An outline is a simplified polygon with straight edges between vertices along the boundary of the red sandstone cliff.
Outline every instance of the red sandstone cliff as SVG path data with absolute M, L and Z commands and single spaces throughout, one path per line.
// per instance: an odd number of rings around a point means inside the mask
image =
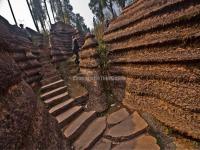
M 34 68 L 35 62 L 40 63 L 34 58 L 36 57 L 32 58 L 31 52 L 29 48 L 25 46 L 31 46 L 31 44 L 28 44 L 27 39 L 19 34 L 23 34 L 20 29 L 17 29 L 19 33 L 15 34 L 16 33 L 15 29 L 18 27 L 13 27 L 8 24 L 7 21 L 1 18 L 0 25 L 0 32 L 1 30 L 0 39 L 0 149 L 5 149 L 9 150 L 16 149 L 53 149 L 58 150 L 65 149 L 69 149 L 67 141 L 64 138 L 61 132 L 55 119 L 50 116 L 47 110 L 44 105 L 40 102 L 30 86 L 26 83 L 32 76 L 27 75 L 27 71 L 38 72 L 36 65 Z M 31 81 L 35 82 L 38 80 L 33 80 Z M 19 39 L 23 39 L 22 41 Z
M 123 97 L 123 102 L 128 108 L 145 111 L 151 114 L 158 120 L 179 132 L 200 140 L 200 117 L 199 113 L 200 109 L 200 88 L 199 84 L 200 78 L 200 69 L 199 65 L 200 55 L 200 28 L 199 24 L 200 16 L 200 1 L 178 0 L 137 0 L 130 6 L 124 9 L 123 13 L 115 20 L 110 25 L 108 29 L 105 33 L 104 39 L 109 46 L 110 74 L 114 76 L 123 77 L 125 80 L 117 81 L 113 84 L 114 93 L 118 96 L 120 90 L 120 96 Z

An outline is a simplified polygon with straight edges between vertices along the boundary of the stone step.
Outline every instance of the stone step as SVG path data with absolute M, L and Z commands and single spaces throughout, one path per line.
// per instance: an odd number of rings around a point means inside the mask
M 81 99 L 71 98 L 53 107 L 49 110 L 49 112 L 51 115 L 56 116 L 60 114 L 74 106 L 79 104 L 82 103 Z
M 70 124 L 69 125 L 64 131 L 64 133 L 65 137 L 71 141 L 72 143 L 82 132 L 83 134 L 83 132 L 87 127 L 96 117 L 96 113 L 95 111 L 91 111 L 89 112 L 84 112 L 75 120 Z
M 157 142 L 155 138 L 151 136 L 147 135 L 143 135 L 141 136 L 140 136 L 132 140 L 120 143 L 113 148 L 112 150 L 160 150 L 159 146 L 156 144 Z
M 55 75 L 55 76 L 48 78 L 46 78 L 41 81 L 42 85 L 43 86 L 44 86 L 53 82 L 60 80 L 62 78 L 58 75 Z
M 91 149 L 94 145 L 101 137 L 106 129 L 106 117 L 100 117 L 102 118 L 98 118 L 93 121 L 83 133 L 74 143 L 74 149 L 77 150 L 86 150 Z
M 98 141 L 92 149 L 93 150 L 111 150 L 112 144 L 112 142 L 110 140 L 102 138 L 102 139 Z
M 70 109 L 64 112 L 57 116 L 56 117 L 57 122 L 58 121 L 60 129 L 61 128 L 62 128 L 68 124 L 72 121 L 78 116 L 79 116 L 82 111 L 83 111 L 83 107 L 81 106 L 75 106 Z
M 116 125 L 109 129 L 105 135 L 105 138 L 107 138 L 111 140 L 116 142 L 120 142 L 134 138 L 139 135 L 145 132 L 148 126 L 144 119 L 140 117 L 140 115 L 136 112 L 135 112 L 126 119 L 120 123 Z
M 87 92 L 83 95 L 79 96 L 78 96 L 74 98 L 69 99 L 66 101 L 62 102 L 59 104 L 58 104 L 49 110 L 52 110 L 49 112 L 53 114 L 51 115 L 59 115 L 57 114 L 62 113 L 62 111 L 64 111 L 69 108 L 76 105 L 80 105 L 83 104 L 81 105 L 86 104 L 84 103 L 88 100 L 88 96 L 89 96 Z
M 126 119 L 129 115 L 128 110 L 127 112 L 126 108 L 123 108 L 111 114 L 107 117 L 107 123 L 110 127 L 111 126 L 115 125 Z
M 46 100 L 43 102 L 46 104 L 50 107 L 52 107 L 58 104 L 63 102 L 64 101 L 69 99 L 69 94 L 70 93 L 66 92 L 61 94 Z
M 79 102 L 79 104 L 85 105 L 85 102 L 89 99 L 89 95 L 88 92 L 83 93 L 85 94 L 75 97 L 74 99 L 77 99 L 75 100 Z
M 51 98 L 64 93 L 67 91 L 67 86 L 63 86 L 63 87 L 58 88 L 51 91 L 49 92 L 45 92 L 47 93 L 42 94 L 40 98 L 44 101 Z
M 53 82 L 51 83 L 41 87 L 41 92 L 44 93 L 55 89 L 61 87 L 65 85 L 64 80 L 59 80 L 55 82 Z

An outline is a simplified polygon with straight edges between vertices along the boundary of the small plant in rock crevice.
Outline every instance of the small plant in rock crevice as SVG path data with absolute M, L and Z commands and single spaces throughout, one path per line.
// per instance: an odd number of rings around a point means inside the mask
M 99 42 L 97 50 L 98 55 L 99 59 L 99 65 L 101 72 L 101 73 L 106 75 L 107 74 L 108 66 L 108 51 L 106 47 L 106 45 L 102 40 L 100 41 Z
M 108 51 L 107 47 L 104 41 L 102 40 L 101 39 L 98 43 L 97 54 L 98 52 L 99 62 L 100 73 L 102 88 L 103 86 L 103 91 L 105 94 L 107 103 L 109 107 L 114 103 L 112 95 L 113 95 L 112 92 L 110 84 L 108 80 L 105 79 L 109 77 L 108 70 L 109 66 Z

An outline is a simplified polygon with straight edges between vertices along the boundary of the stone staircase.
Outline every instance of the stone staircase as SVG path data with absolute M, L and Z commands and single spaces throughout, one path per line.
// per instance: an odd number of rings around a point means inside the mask
M 145 121 L 141 118 L 137 112 L 135 112 L 132 114 L 128 113 L 125 108 L 120 109 L 117 111 L 107 116 L 100 117 L 95 111 L 86 111 L 84 107 L 88 98 L 88 93 L 84 93 L 83 95 L 75 97 L 70 97 L 68 92 L 68 88 L 56 69 L 54 65 L 50 63 L 50 58 L 43 58 L 42 60 L 44 76 L 41 82 L 42 86 L 40 92 L 40 97 L 43 102 L 47 105 L 50 114 L 55 117 L 65 137 L 70 141 L 71 145 L 71 149 L 78 150 L 88 150 L 92 149 L 99 150 L 122 149 L 141 149 L 141 150 L 146 148 L 154 150 L 155 149 L 159 149 L 155 138 L 147 134 L 147 128 L 148 126 Z

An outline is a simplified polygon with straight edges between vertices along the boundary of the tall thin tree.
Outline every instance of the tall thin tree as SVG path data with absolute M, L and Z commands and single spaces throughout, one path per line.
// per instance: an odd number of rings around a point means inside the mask
M 116 13 L 113 7 L 114 7 L 113 4 L 113 0 L 106 0 L 106 6 L 110 11 L 112 15 L 112 18 L 115 18 L 116 17 Z
M 31 9 L 30 4 L 28 0 L 26 0 L 30 13 L 32 17 L 32 19 L 36 28 L 37 31 L 40 32 L 39 27 L 33 15 L 33 13 Z
M 50 5 L 52 14 L 53 16 L 54 22 L 56 22 L 55 15 L 53 9 L 54 11 L 53 6 L 52 0 L 49 0 Z
M 10 2 L 10 0 L 8 0 L 8 3 L 13 17 L 15 24 L 18 25 L 13 11 L 12 6 Z
M 36 19 L 38 23 L 39 21 L 44 32 L 46 32 L 45 22 L 46 18 L 46 14 L 44 9 L 42 5 L 42 0 L 30 0 L 33 13 L 33 14 L 35 18 L 35 21 Z
M 48 20 L 49 18 L 49 23 L 52 24 L 51 21 L 50 17 L 47 6 L 46 0 L 44 0 L 45 9 L 47 14 Z
M 95 15 L 98 19 L 99 20 L 102 22 L 104 22 L 105 17 L 103 12 L 103 8 L 104 10 L 106 0 L 90 0 L 89 6 L 92 11 L 93 15 L 94 13 Z
M 58 0 L 60 7 L 61 14 L 63 19 L 64 24 L 65 22 L 65 18 L 63 10 L 62 4 L 61 0 Z

